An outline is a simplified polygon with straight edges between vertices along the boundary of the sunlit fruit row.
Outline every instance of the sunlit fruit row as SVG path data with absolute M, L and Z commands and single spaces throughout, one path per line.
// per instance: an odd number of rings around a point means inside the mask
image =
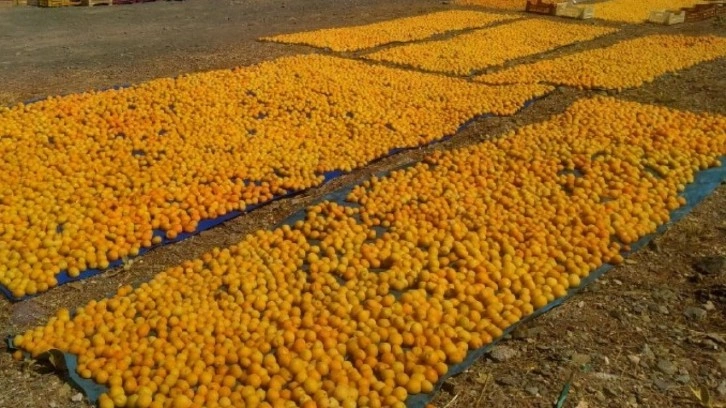
M 420 68 L 425 70 L 464 75 L 490 66 L 499 65 L 510 60 L 543 52 L 562 46 L 591 39 L 618 31 L 613 28 L 560 22 L 538 19 L 527 19 L 483 29 L 441 40 L 399 46 L 366 55 L 366 58 Z
M 620 42 L 608 47 L 589 50 L 553 59 L 542 60 L 529 64 L 518 65 L 493 73 L 480 76 L 477 80 L 492 84 L 519 83 L 549 83 L 573 86 L 580 88 L 622 89 L 636 87 L 651 81 L 664 74 L 688 68 L 698 63 L 712 60 L 726 55 L 726 38 L 713 36 L 652 35 Z
M 644 23 L 649 17 L 650 13 L 654 11 L 671 10 L 678 10 L 685 7 L 691 7 L 698 3 L 704 3 L 700 0 L 639 0 L 635 1 L 631 0 L 607 0 L 609 1 L 594 3 L 594 17 L 600 19 L 622 22 L 633 23 Z
M 491 8 L 495 9 L 508 10 L 525 10 L 527 0 L 455 0 L 454 4 L 460 5 L 473 6 L 479 6 Z
M 135 289 L 124 285 L 113 298 L 90 302 L 72 313 L 63 309 L 45 325 L 16 336 L 13 343 L 35 356 L 53 347 L 78 356 L 78 373 L 110 388 L 100 399 L 100 407 L 355 407 L 403 407 L 409 395 L 431 392 L 450 366 L 501 335 L 503 330 L 581 284 L 582 279 L 605 263 L 622 263 L 621 251 L 668 220 L 670 212 L 686 203 L 678 194 L 693 180 L 697 171 L 719 165 L 718 157 L 726 153 L 726 117 L 684 112 L 604 98 L 578 101 L 565 112 L 543 123 L 524 127 L 500 138 L 457 150 L 437 152 L 410 168 L 364 182 L 353 189 L 344 203 L 326 201 L 309 207 L 303 219 L 271 231 L 259 229 L 234 246 L 215 250 L 164 272 Z
M 72 278 L 87 268 L 101 268 L 161 241 L 153 232 L 158 229 L 171 239 L 196 229 L 200 221 L 270 200 L 274 196 L 319 185 L 325 172 L 358 168 L 398 147 L 415 147 L 454 133 L 461 124 L 481 113 L 512 114 L 528 100 L 552 89 L 547 85 L 499 87 L 381 67 L 339 58 L 311 55 L 285 58 L 242 69 L 216 71 L 170 79 L 155 80 L 129 89 L 56 97 L 27 106 L 21 105 L 0 111 L 0 229 L 0 283 L 10 289 L 15 297 L 42 292 L 56 285 L 56 273 L 66 269 Z
M 261 40 L 283 43 L 301 44 L 330 49 L 334 51 L 355 51 L 391 43 L 406 42 L 428 38 L 434 35 L 452 31 L 481 27 L 492 23 L 514 19 L 519 17 L 511 15 L 462 10 L 452 10 L 396 19 L 360 26 L 334 28 L 266 37 Z

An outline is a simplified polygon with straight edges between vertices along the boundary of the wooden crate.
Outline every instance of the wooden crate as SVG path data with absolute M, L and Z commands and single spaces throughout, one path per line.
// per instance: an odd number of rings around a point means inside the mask
M 685 21 L 685 11 L 679 10 L 680 11 L 664 10 L 658 10 L 650 13 L 648 20 L 649 22 L 657 24 L 670 25 L 682 23 Z
M 551 3 L 545 3 L 540 0 L 528 0 L 526 6 L 525 11 L 532 13 L 550 15 L 555 15 L 556 9 L 556 5 Z
M 587 5 L 579 6 L 566 2 L 564 3 L 558 3 L 556 6 L 555 15 L 565 17 L 579 19 L 589 19 L 593 18 L 594 14 L 594 7 L 591 5 Z
M 714 2 L 707 4 L 697 4 L 689 8 L 681 8 L 685 13 L 685 22 L 700 21 L 715 17 L 717 16 L 726 15 L 726 7 L 723 2 Z
M 39 0 L 38 2 L 38 6 L 43 7 L 63 7 L 70 6 L 71 4 L 70 0 Z

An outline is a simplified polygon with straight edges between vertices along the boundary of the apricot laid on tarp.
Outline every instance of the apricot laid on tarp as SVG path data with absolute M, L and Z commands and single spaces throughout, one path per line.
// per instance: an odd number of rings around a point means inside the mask
M 110 387 L 98 402 L 103 406 L 151 405 L 169 407 L 264 406 L 403 407 L 409 395 L 429 392 L 451 365 L 464 361 L 468 352 L 489 343 L 510 326 L 563 295 L 603 264 L 622 262 L 620 251 L 669 220 L 670 211 L 685 204 L 679 194 L 700 169 L 721 165 L 718 158 L 726 153 L 726 117 L 685 112 L 608 98 L 579 100 L 562 114 L 473 146 L 434 153 L 415 166 L 366 181 L 353 189 L 344 203 L 324 201 L 307 208 L 305 219 L 275 229 L 256 231 L 229 248 L 218 248 L 165 271 L 134 289 L 124 285 L 114 297 L 90 302 L 72 315 L 63 309 L 45 325 L 15 337 L 15 345 L 35 355 L 54 347 L 78 355 L 78 373 Z

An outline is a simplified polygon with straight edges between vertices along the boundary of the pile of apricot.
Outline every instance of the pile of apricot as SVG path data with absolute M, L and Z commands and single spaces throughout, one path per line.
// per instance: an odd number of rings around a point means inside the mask
M 632 23 L 642 23 L 649 19 L 650 13 L 654 11 L 673 10 L 678 10 L 685 7 L 691 7 L 698 3 L 703 3 L 699 0 L 641 0 L 637 1 L 627 0 L 608 0 L 610 1 L 594 4 L 594 17 L 600 19 L 612 21 Z
M 582 88 L 620 89 L 637 87 L 652 81 L 663 74 L 687 68 L 699 63 L 726 56 L 726 38 L 713 36 L 651 35 L 620 42 L 608 47 L 589 50 L 553 59 L 538 61 L 534 63 L 519 65 L 496 72 L 478 77 L 477 80 L 493 84 L 518 83 L 552 83 Z
M 543 52 L 559 47 L 578 42 L 589 40 L 618 31 L 614 28 L 559 22 L 540 19 L 526 19 L 458 35 L 448 39 L 398 46 L 366 55 L 366 58 L 420 68 L 425 70 L 462 75 L 467 75 L 477 70 L 501 64 L 510 60 Z
M 669 220 L 669 213 L 685 203 L 680 193 L 699 170 L 719 165 L 718 157 L 726 153 L 726 117 L 691 113 L 605 98 L 578 101 L 565 112 L 545 122 L 521 128 L 498 139 L 456 150 L 437 152 L 415 166 L 357 185 L 342 204 L 326 201 L 308 208 L 304 219 L 271 231 L 259 230 L 229 248 L 215 250 L 163 272 L 135 289 L 125 285 L 111 298 L 91 302 L 72 313 L 63 309 L 45 325 L 15 337 L 15 344 L 35 356 L 52 347 L 77 355 L 79 375 L 110 387 L 100 400 L 100 407 L 217 407 L 240 406 L 283 407 L 403 407 L 409 395 L 430 392 L 451 364 L 462 362 L 470 352 L 500 336 L 503 330 L 581 284 L 581 280 L 604 263 L 620 264 L 622 250 Z
M 496 9 L 507 10 L 513 10 L 524 11 L 526 4 L 526 0 L 455 0 L 454 4 L 460 5 L 473 6 L 479 6 Z
M 395 19 L 359 26 L 332 28 L 305 32 L 286 34 L 261 38 L 261 40 L 283 43 L 309 45 L 320 48 L 325 48 L 339 52 L 357 51 L 391 43 L 419 40 L 447 32 L 480 27 L 496 22 L 509 20 L 517 18 L 516 16 L 467 10 L 450 10 L 415 16 Z
M 339 58 L 310 55 L 284 58 L 241 69 L 222 70 L 148 82 L 132 88 L 55 97 L 29 105 L 19 105 L 0 112 L 0 228 L 0 284 L 10 289 L 15 297 L 37 294 L 57 285 L 56 275 L 65 269 L 72 278 L 87 268 L 106 269 L 110 263 L 134 255 L 166 238 L 175 239 L 180 233 L 196 231 L 199 221 L 268 201 L 274 196 L 319 185 L 326 171 L 356 169 L 396 148 L 418 146 L 454 133 L 462 123 L 482 113 L 512 114 L 528 100 L 553 89 L 545 85 L 489 86 L 450 78 L 403 71 Z

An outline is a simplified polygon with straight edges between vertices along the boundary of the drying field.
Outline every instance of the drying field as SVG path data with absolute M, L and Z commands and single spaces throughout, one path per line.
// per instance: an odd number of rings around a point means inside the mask
M 0 406 L 201 407 L 249 406 L 286 407 L 553 406 L 578 407 L 621 406 L 699 406 L 699 398 L 726 399 L 724 292 L 726 281 L 726 193 L 723 188 L 726 145 L 726 28 L 719 19 L 670 27 L 636 24 L 628 4 L 608 1 L 604 20 L 577 22 L 520 13 L 506 1 L 456 5 L 419 1 L 387 2 L 259 1 L 210 5 L 201 1 L 142 4 L 127 7 L 53 10 L 10 8 L 0 10 L 3 33 L 0 74 L 9 79 L 0 90 L 0 222 L 0 334 L 10 340 L 0 355 Z M 128 39 L 129 27 L 137 27 L 143 38 Z M 45 27 L 31 37 L 29 25 Z

